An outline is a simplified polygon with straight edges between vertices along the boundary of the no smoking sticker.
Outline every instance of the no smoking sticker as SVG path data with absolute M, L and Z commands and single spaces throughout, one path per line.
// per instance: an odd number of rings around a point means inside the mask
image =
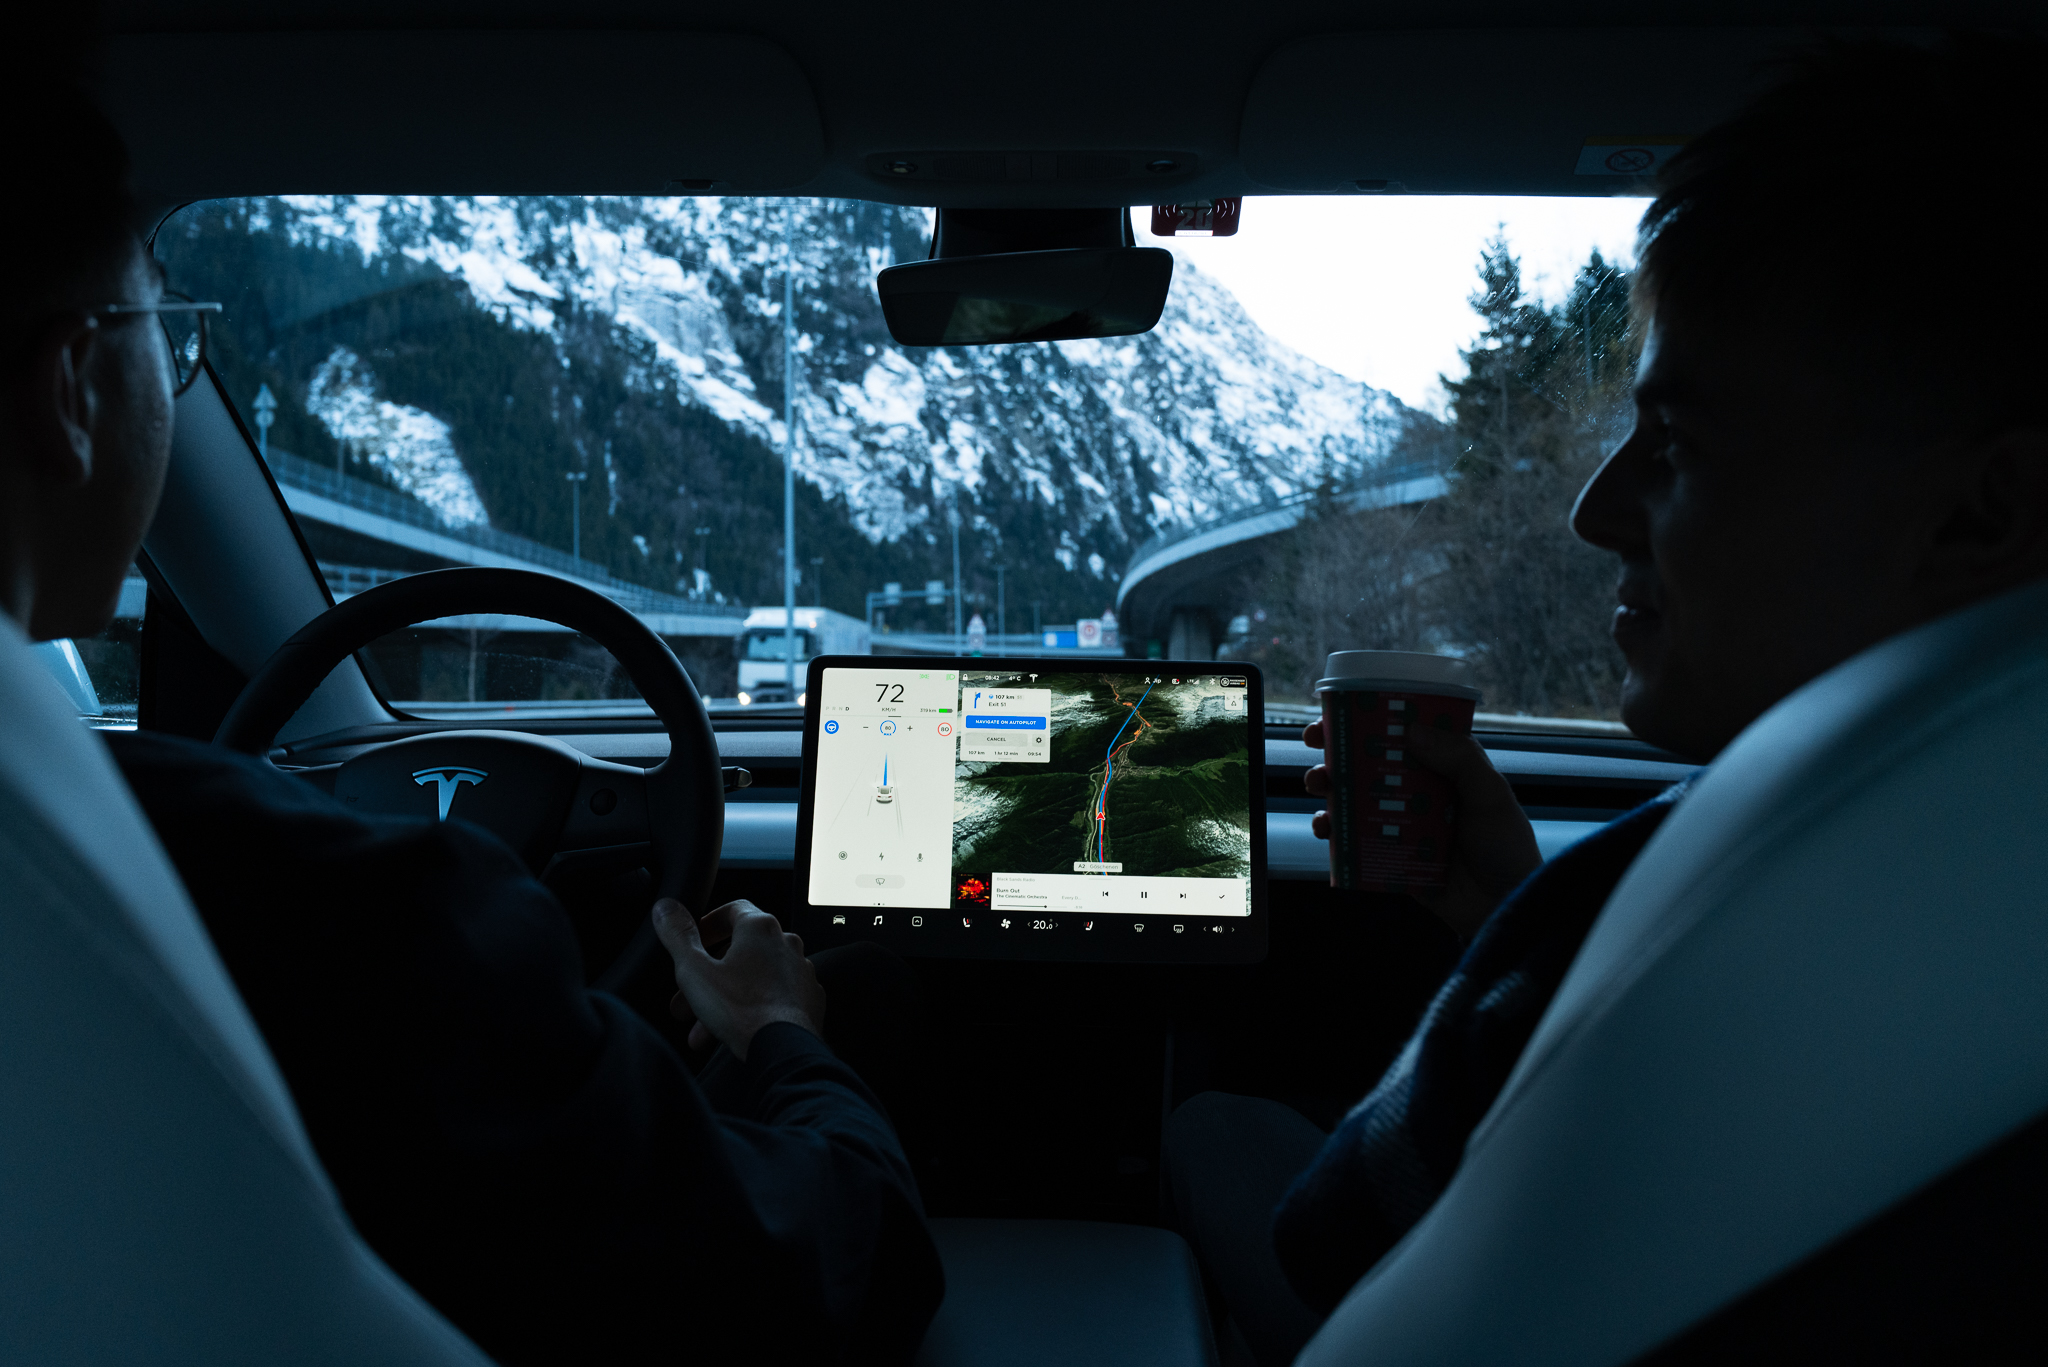
M 1575 171 L 1579 175 L 1615 176 L 1637 178 L 1650 176 L 1685 144 L 1685 137 L 1670 135 L 1633 137 L 1590 137 L 1581 149 Z

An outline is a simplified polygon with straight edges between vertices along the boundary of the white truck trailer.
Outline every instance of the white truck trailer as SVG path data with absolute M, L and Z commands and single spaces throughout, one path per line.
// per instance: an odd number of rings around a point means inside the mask
M 742 704 L 792 700 L 786 690 L 787 610 L 779 606 L 757 608 L 747 618 L 735 643 L 738 654 L 738 688 Z M 798 694 L 803 690 L 806 664 L 814 655 L 872 654 L 872 634 L 867 622 L 832 610 L 813 607 L 799 607 L 794 610 L 795 640 L 794 678 Z

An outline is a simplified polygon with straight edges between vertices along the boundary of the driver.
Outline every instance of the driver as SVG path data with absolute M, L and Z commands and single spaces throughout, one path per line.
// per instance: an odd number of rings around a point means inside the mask
M 167 735 L 112 737 L 117 759 L 180 873 L 291 1087 L 315 1146 L 357 1227 L 381 1256 L 485 1349 L 506 1363 L 680 1361 L 908 1362 L 943 1294 L 940 1270 L 899 1140 L 869 1087 L 822 1042 L 826 998 L 797 938 L 744 901 L 697 919 L 672 901 L 653 910 L 683 998 L 722 1048 L 702 1086 L 656 1030 L 611 996 L 589 990 L 565 910 L 498 839 L 465 823 L 365 817 L 261 762 Z M 160 273 L 135 236 L 116 135 L 73 87 L 10 85 L 17 212 L 7 216 L 8 258 L 23 270 L 3 303 L 7 364 L 0 406 L 0 607 L 34 639 L 93 636 L 105 627 L 160 496 L 169 455 L 175 375 L 163 332 L 146 310 L 164 297 Z M 703 945 L 728 939 L 722 959 Z

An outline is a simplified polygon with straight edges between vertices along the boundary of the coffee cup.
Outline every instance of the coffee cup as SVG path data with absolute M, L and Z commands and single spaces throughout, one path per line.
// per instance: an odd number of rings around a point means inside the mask
M 1405 739 L 1418 726 L 1468 735 L 1480 693 L 1465 661 L 1434 654 L 1386 651 L 1344 651 L 1331 654 L 1315 689 L 1322 704 L 1325 752 L 1332 788 L 1329 810 L 1331 886 L 1381 892 L 1424 892 L 1445 886 L 1456 814 L 1455 791 L 1449 780 L 1411 761 Z

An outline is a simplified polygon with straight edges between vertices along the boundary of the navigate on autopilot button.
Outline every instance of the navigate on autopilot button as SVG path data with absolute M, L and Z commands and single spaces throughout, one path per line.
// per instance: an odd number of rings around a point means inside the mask
M 960 758 L 967 761 L 1048 763 L 1051 757 L 1044 741 L 1050 727 L 1052 689 L 1011 688 L 980 688 L 969 686 L 962 689 Z

